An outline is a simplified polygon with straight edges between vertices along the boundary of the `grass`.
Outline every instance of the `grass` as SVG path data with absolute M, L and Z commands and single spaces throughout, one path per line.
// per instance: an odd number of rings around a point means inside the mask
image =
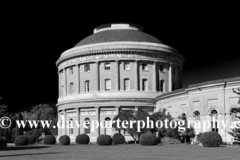
M 165 160 L 228 160 L 239 160 L 240 146 L 224 146 L 216 148 L 205 148 L 201 146 L 187 145 L 183 144 L 175 145 L 168 145 L 160 146 L 161 145 L 154 146 L 142 146 L 134 144 L 129 145 L 115 145 L 109 146 L 87 145 L 73 145 L 67 146 L 51 145 L 34 145 L 23 147 L 9 146 L 7 150 L 0 150 L 0 159 L 3 160 L 5 159 L 10 160 L 14 159 L 21 160 L 36 160 L 41 159 L 48 160 L 65 160 L 69 159 L 74 160 L 74 159 L 87 160 L 129 160 L 127 159 L 148 160 L 158 159 Z

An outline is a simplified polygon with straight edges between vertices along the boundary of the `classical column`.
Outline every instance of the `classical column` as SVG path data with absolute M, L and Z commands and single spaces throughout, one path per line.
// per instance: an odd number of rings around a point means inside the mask
M 168 89 L 170 93 L 172 90 L 172 64 L 170 62 L 169 69 L 169 74 L 168 72 L 169 78 L 168 76 L 169 80 L 169 89 Z
M 79 119 L 80 115 L 79 117 L 80 112 L 79 114 L 79 108 L 75 108 L 76 112 L 76 118 L 77 122 L 79 125 L 80 126 L 80 118 Z M 80 134 L 80 127 L 79 128 L 77 126 L 77 135 L 76 136 Z
M 64 80 L 63 84 L 64 82 L 64 87 L 63 96 L 67 95 L 67 79 L 66 81 L 67 77 L 66 74 L 66 70 L 64 67 L 63 72 L 63 82 Z
M 59 138 L 62 134 L 62 126 L 58 127 L 58 136 Z M 61 112 L 58 111 L 58 121 L 61 120 Z
M 99 123 L 100 125 L 99 119 L 100 115 L 99 117 L 99 106 L 95 106 L 96 118 L 96 119 Z M 97 130 L 97 136 L 96 134 L 97 138 L 100 134 L 100 127 L 98 127 Z
M 66 129 L 66 111 L 67 110 L 63 109 L 63 122 L 62 120 L 63 127 L 62 132 L 63 130 L 62 135 L 68 134 L 66 132 L 67 127 Z
M 153 83 L 152 87 L 152 91 L 155 92 L 156 92 L 156 63 L 157 62 L 153 61 L 153 73 L 152 82 L 153 80 L 152 85 Z
M 61 78 L 62 74 L 61 76 L 61 71 L 58 72 L 59 84 L 59 97 L 63 96 L 61 94 Z
M 119 73 L 119 60 L 116 60 L 116 90 L 119 91 L 120 82 L 119 79 L 120 78 Z
M 120 106 L 115 106 L 116 111 L 116 115 L 118 115 L 119 114 Z
M 138 91 L 139 90 L 139 86 L 138 81 L 139 83 L 138 78 L 139 80 L 138 71 L 139 73 L 138 64 L 138 60 L 136 60 L 135 63 L 135 90 Z
M 99 61 L 96 61 L 96 88 L 98 93 L 100 89 L 98 88 L 100 88 L 99 81 Z
M 79 73 L 80 75 L 79 70 L 79 66 L 77 63 L 76 68 L 76 72 L 78 73 L 74 74 L 77 76 L 76 80 L 77 78 L 76 82 L 77 80 L 76 85 L 76 90 L 77 88 L 76 92 L 79 93 L 80 93 L 80 86 L 79 88 L 80 84 L 80 77 Z

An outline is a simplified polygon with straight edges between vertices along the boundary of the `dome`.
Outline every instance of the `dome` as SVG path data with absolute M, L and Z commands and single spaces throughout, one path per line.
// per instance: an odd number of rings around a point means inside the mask
M 142 32 L 142 27 L 136 25 L 130 24 L 107 24 L 96 27 L 94 30 L 94 34 L 91 35 L 82 40 L 74 46 L 76 47 L 85 45 L 98 43 L 113 42 L 118 42 L 125 41 L 130 42 L 128 41 L 135 42 L 145 42 L 154 43 L 163 44 L 160 40 L 146 33 Z

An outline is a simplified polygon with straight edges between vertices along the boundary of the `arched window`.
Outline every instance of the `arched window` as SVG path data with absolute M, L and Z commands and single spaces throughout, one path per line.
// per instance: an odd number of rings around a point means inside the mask
M 90 66 L 91 65 L 87 64 L 85 65 L 84 66 L 84 71 L 86 72 L 90 72 Z
M 84 133 L 86 134 L 90 134 L 90 130 L 91 128 L 90 127 L 91 123 L 90 125 L 90 120 L 91 119 L 87 118 L 84 120 L 86 124 L 86 129 L 84 125 Z
M 105 134 L 110 135 L 112 135 L 112 131 L 111 120 L 108 116 L 106 119 L 105 117 Z
M 69 122 L 69 134 L 70 136 L 74 134 L 73 125 L 73 119 L 70 119 Z
M 183 113 L 181 115 L 181 120 L 186 120 L 186 115 L 187 114 Z
M 148 80 L 146 79 L 142 79 L 142 90 L 144 91 L 148 91 Z
M 91 81 L 87 80 L 85 82 L 85 92 L 89 92 L 90 90 L 90 82 Z
M 164 70 L 164 68 L 161 64 L 160 66 L 160 71 L 163 72 Z
M 230 110 L 231 120 L 233 122 L 238 121 L 238 117 L 240 113 L 238 108 L 233 108 Z
M 111 89 L 111 80 L 110 79 L 106 79 L 105 82 L 105 91 L 110 91 Z
M 130 79 L 124 79 L 124 89 L 125 91 L 129 91 L 130 89 Z
M 218 118 L 218 112 L 215 110 L 211 110 L 210 113 L 211 121 L 211 125 L 212 131 L 218 132 L 217 120 Z
M 161 92 L 165 92 L 165 81 L 164 80 L 160 80 L 160 90 Z
M 195 111 L 193 114 L 194 120 L 199 121 L 200 121 L 200 112 L 199 111 Z

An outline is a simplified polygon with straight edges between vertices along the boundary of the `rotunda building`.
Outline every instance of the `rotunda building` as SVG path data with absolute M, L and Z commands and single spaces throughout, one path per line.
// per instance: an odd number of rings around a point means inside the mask
M 90 121 L 95 120 L 99 121 L 106 120 L 111 120 L 121 111 L 125 111 L 136 110 L 140 108 L 151 113 L 156 109 L 156 102 L 155 98 L 163 93 L 182 88 L 182 67 L 185 59 L 179 54 L 177 50 L 164 44 L 158 39 L 146 33 L 144 33 L 142 27 L 132 24 L 105 24 L 95 28 L 93 34 L 80 41 L 72 48 L 63 52 L 56 63 L 58 68 L 59 80 L 58 117 L 64 117 L 66 121 Z M 73 122 L 74 128 L 59 128 L 58 132 L 58 136 L 68 134 L 73 142 L 78 134 L 85 133 L 89 135 L 91 141 L 95 141 L 99 134 L 107 134 L 112 135 L 115 131 L 111 129 L 96 128 L 94 132 L 92 127 L 84 128 L 81 124 L 80 128 Z

